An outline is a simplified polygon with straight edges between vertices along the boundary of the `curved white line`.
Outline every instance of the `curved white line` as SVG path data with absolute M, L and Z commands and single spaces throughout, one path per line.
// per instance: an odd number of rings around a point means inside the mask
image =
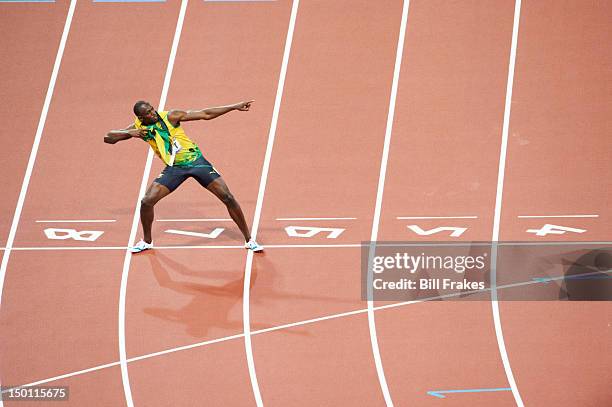
M 144 194 L 147 186 L 153 159 L 153 152 L 149 149 L 136 205 L 126 252 L 121 279 L 119 298 L 118 330 L 119 342 L 119 359 L 120 363 L 122 380 L 126 402 L 128 407 L 134 407 L 129 379 L 127 360 L 125 328 L 125 316 L 127 287 L 131 258 L 131 253 L 128 248 L 133 246 L 138 228 L 140 208 L 140 199 Z M 186 11 L 188 0 L 182 0 L 166 72 L 158 109 L 163 110 L 165 106 L 174 64 Z
M 54 90 L 68 37 L 76 5 L 77 0 L 71 0 L 68 11 L 51 75 L 42 110 L 33 142 L 24 177 L 17 202 L 5 248 L 0 266 L 0 308 L 3 291 L 3 288 L 12 247 L 13 246 L 23 207 L 27 193 L 31 177 L 36 160 L 41 140 Z M 0 396 L 0 407 L 4 404 Z
M 273 147 L 276 134 L 278 119 L 288 64 L 299 4 L 299 0 L 293 0 L 292 7 L 279 78 L 268 139 L 262 171 L 252 227 L 252 238 L 256 239 L 258 229 L 262 210 L 263 202 Z M 245 269 L 243 289 L 243 326 L 244 332 L 245 350 L 249 375 L 255 400 L 258 407 L 263 407 L 263 403 L 256 374 L 251 338 L 250 319 L 250 285 L 252 273 L 253 252 L 249 250 L 247 254 Z
M 392 85 L 386 127 L 384 143 L 379 176 L 376 201 L 371 233 L 368 264 L 371 264 L 374 255 L 379 226 L 386 173 L 392 132 L 399 79 L 401 67 L 410 0 L 404 0 L 399 34 L 396 55 Z M 368 289 L 367 313 L 372 352 L 381 390 L 387 406 L 392 407 L 393 403 L 385 376 L 378 343 L 375 319 L 373 298 L 371 293 L 372 287 L 372 275 L 371 268 L 368 267 L 367 285 Z
M 523 403 L 515 380 L 511 368 L 503 335 L 497 292 L 497 271 L 496 266 L 498 243 L 500 235 L 500 228 L 501 212 L 503 197 L 503 188 L 505 173 L 505 164 L 506 160 L 513 85 L 520 17 L 521 5 L 521 0 L 516 0 L 515 5 L 512 39 L 509 63 L 504 115 L 498 174 L 494 220 L 492 238 L 491 269 L 491 291 L 492 311 L 498 347 L 507 379 L 517 406 L 523 407 Z
M 168 354 L 192 349 L 237 339 L 243 338 L 244 334 L 242 333 L 176 347 L 134 357 L 128 359 L 126 363 L 132 363 Z M 319 322 L 367 313 L 367 308 L 350 311 L 314 318 L 260 329 L 251 332 L 251 336 L 302 326 Z M 13 387 L 5 388 L 0 393 L 8 393 L 12 388 L 25 387 L 29 387 L 47 383 L 104 369 L 111 367 L 117 366 L 121 363 L 117 361 L 92 367 L 78 371 L 71 372 Z M 490 289 L 483 290 L 475 290 L 471 292 L 465 292 L 442 295 L 380 306 L 375 307 L 374 310 L 378 311 L 407 306 L 440 299 L 456 297 L 471 293 L 480 293 L 484 291 L 489 291 Z M 498 289 L 512 288 L 537 284 L 543 284 L 538 281 L 530 280 L 527 281 L 499 286 Z M 548 280 L 553 281 L 564 280 L 566 276 L 552 277 Z M 601 275 L 601 270 L 596 272 L 583 274 L 582 276 L 595 275 Z M 612 274 L 612 269 L 607 272 Z

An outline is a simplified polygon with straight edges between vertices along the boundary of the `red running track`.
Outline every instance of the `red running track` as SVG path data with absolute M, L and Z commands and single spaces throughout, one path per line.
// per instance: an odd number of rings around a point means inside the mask
M 410 4 L 382 201 L 376 201 L 403 2 L 300 1 L 276 127 L 273 116 L 292 6 L 291 2 L 190 2 L 187 7 L 166 104 L 167 108 L 197 108 L 252 98 L 256 100 L 250 113 L 233 113 L 213 121 L 185 125 L 224 177 L 250 220 L 256 216 L 260 177 L 267 177 L 257 237 L 270 248 L 254 258 L 250 288 L 250 311 L 254 365 L 264 405 L 385 405 L 372 353 L 365 302 L 360 299 L 360 242 L 370 239 L 376 206 L 380 204 L 379 240 L 420 240 L 407 226 L 414 223 L 426 230 L 441 226 L 467 227 L 459 241 L 486 240 L 492 237 L 515 2 L 453 2 L 412 0 Z M 176 219 L 228 218 L 223 206 L 191 180 L 156 207 L 155 242 L 160 248 L 130 259 L 125 310 L 118 307 L 122 271 L 147 153 L 143 143 L 101 144 L 104 131 L 129 124 L 131 104 L 139 98 L 159 102 L 181 3 L 175 0 L 161 3 L 105 3 L 78 1 L 36 158 L 29 156 L 68 9 L 68 2 L 0 4 L 3 36 L 11 63 L 2 65 L 4 101 L 7 133 L 19 131 L 20 139 L 8 143 L 0 236 L 7 260 L 0 309 L 0 384 L 13 385 L 37 382 L 70 386 L 70 405 L 128 405 L 119 364 L 119 342 L 125 339 L 132 405 L 160 406 L 175 405 L 243 406 L 256 404 L 245 356 L 242 307 L 245 255 L 236 226 L 224 220 L 183 222 Z M 603 38 L 609 38 L 610 6 L 573 1 L 522 4 L 501 209 L 499 240 L 610 241 L 609 136 L 610 50 Z M 471 392 L 436 398 L 427 391 L 509 387 L 497 344 L 490 302 L 424 302 L 376 311 L 376 327 L 382 364 L 393 405 L 517 405 L 511 392 Z M 505 302 L 500 302 L 501 320 L 510 364 L 524 405 L 599 406 L 609 404 L 610 360 L 606 352 L 611 314 L 606 302 Z M 95 242 L 48 239 L 43 231 L 49 228 L 104 231 Z M 288 226 L 342 228 L 339 237 L 291 237 Z M 587 230 L 583 233 L 537 237 L 524 232 L 548 223 Z M 216 240 L 165 233 L 168 228 L 205 234 L 216 228 L 225 229 Z M 109 223 L 40 223 L 36 220 L 115 220 Z M 474 216 L 468 219 L 397 220 L 397 217 Z M 594 214 L 589 218 L 524 218 L 520 216 Z M 19 218 L 13 216 L 24 184 L 28 188 Z M 276 134 L 269 162 L 264 161 L 269 132 Z M 119 336 L 117 316 L 125 311 L 125 338 Z M 160 162 L 154 161 L 149 181 L 162 169 Z M 28 159 L 33 165 L 32 176 L 23 182 Z M 330 220 L 290 220 L 286 218 L 346 218 Z M 449 240 L 448 236 L 427 236 L 426 240 Z

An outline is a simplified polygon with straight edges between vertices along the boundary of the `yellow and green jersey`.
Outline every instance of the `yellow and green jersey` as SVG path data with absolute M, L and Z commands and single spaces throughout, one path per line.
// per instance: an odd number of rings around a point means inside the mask
M 158 112 L 162 120 L 152 125 L 143 125 L 137 117 L 135 120 L 135 127 L 138 129 L 148 129 L 148 134 L 144 139 L 150 146 L 158 157 L 168 166 L 192 166 L 196 160 L 202 156 L 200 149 L 191 139 L 187 137 L 181 126 L 174 127 L 168 119 L 168 111 Z

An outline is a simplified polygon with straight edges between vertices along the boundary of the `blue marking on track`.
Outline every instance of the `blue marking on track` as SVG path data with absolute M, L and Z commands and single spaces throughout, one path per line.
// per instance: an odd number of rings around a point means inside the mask
M 532 278 L 532 280 L 543 283 L 548 283 L 552 281 L 561 280 L 593 280 L 608 279 L 612 278 L 612 275 L 602 274 L 604 275 L 579 275 L 569 276 L 561 278 L 554 278 L 540 277 Z
M 450 390 L 442 390 L 428 391 L 427 394 L 439 398 L 447 398 L 444 394 L 467 393 L 475 393 L 492 392 L 511 391 L 511 388 L 483 388 L 479 389 L 472 389 Z

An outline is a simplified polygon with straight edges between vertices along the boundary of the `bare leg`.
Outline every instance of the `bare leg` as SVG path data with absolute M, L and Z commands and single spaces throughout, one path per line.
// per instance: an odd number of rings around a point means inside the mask
M 154 217 L 154 206 L 159 200 L 168 195 L 171 191 L 165 186 L 155 182 L 153 182 L 148 188 L 146 193 L 141 202 L 140 214 L 144 237 L 143 240 L 148 243 L 152 243 L 151 228 Z
M 222 201 L 226 206 L 231 217 L 238 226 L 244 237 L 247 243 L 251 238 L 250 232 L 244 217 L 244 215 L 239 204 L 229 190 L 222 178 L 217 178 L 209 184 L 206 188 Z

